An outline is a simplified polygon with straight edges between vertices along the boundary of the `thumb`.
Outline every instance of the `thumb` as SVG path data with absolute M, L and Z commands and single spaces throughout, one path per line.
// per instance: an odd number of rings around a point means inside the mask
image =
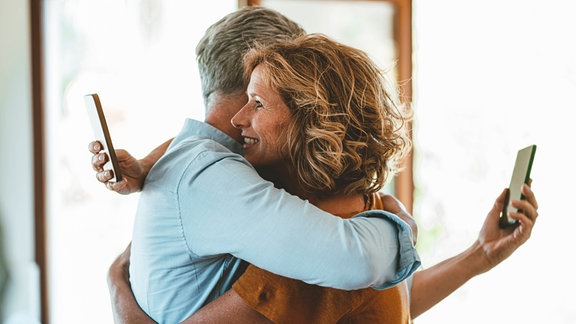
M 500 194 L 495 201 L 491 210 L 489 214 L 492 217 L 490 218 L 494 218 L 498 219 L 504 206 L 505 199 L 508 194 L 508 188 L 505 188 Z

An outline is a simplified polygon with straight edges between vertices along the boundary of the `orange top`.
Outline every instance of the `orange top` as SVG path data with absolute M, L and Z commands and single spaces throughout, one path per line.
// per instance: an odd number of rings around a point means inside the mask
M 408 288 L 405 281 L 391 288 L 384 290 L 377 290 L 370 288 L 348 291 L 307 284 L 301 281 L 280 276 L 251 265 L 232 287 L 236 293 L 249 305 L 257 311 L 275 323 L 404 323 L 410 323 Z M 376 193 L 371 198 L 372 202 L 368 209 L 383 209 L 383 204 Z M 353 214 L 339 216 L 346 218 L 350 218 Z

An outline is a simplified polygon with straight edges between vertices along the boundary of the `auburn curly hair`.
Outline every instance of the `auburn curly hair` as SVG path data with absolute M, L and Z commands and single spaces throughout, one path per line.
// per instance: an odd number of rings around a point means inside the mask
M 366 194 L 379 191 L 398 170 L 399 162 L 410 149 L 411 143 L 406 131 L 408 116 L 399 108 L 388 89 L 389 84 L 384 74 L 365 52 L 337 42 L 321 34 L 310 34 L 264 46 L 257 45 L 244 56 L 244 66 L 247 79 L 258 64 L 263 67 L 271 86 L 278 91 L 291 112 L 292 120 L 287 130 L 289 159 L 294 166 L 293 172 L 302 188 L 309 194 L 323 196 L 341 193 L 359 193 Z

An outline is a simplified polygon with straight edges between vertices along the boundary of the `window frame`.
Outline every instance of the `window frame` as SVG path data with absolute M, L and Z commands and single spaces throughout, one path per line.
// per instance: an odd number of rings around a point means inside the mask
M 35 260 L 39 269 L 40 297 L 40 317 L 41 323 L 49 323 L 48 277 L 47 266 L 47 244 L 46 236 L 47 232 L 46 193 L 45 154 L 45 146 L 44 86 L 44 63 L 42 59 L 44 54 L 42 26 L 43 20 L 42 16 L 43 8 L 43 0 L 29 0 L 31 58 L 32 89 L 33 147 L 34 152 L 33 155 L 34 202 Z

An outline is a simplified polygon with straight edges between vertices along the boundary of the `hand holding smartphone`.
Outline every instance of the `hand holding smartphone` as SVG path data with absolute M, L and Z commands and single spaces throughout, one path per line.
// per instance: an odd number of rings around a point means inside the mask
M 109 156 L 109 161 L 104 166 L 104 170 L 113 170 L 113 177 L 108 181 L 117 182 L 122 180 L 118 162 L 112 142 L 107 124 L 99 97 L 97 94 L 89 94 L 84 96 L 86 107 L 92 126 L 95 137 L 103 146 L 104 151 Z
M 522 185 L 529 182 L 531 170 L 536 150 L 536 145 L 530 145 L 518 151 L 514 168 L 507 196 L 504 202 L 504 206 L 500 218 L 500 227 L 506 227 L 516 225 L 517 221 L 513 220 L 508 217 L 508 212 L 517 212 L 518 210 L 510 205 L 511 200 L 522 200 L 524 197 L 521 192 Z

